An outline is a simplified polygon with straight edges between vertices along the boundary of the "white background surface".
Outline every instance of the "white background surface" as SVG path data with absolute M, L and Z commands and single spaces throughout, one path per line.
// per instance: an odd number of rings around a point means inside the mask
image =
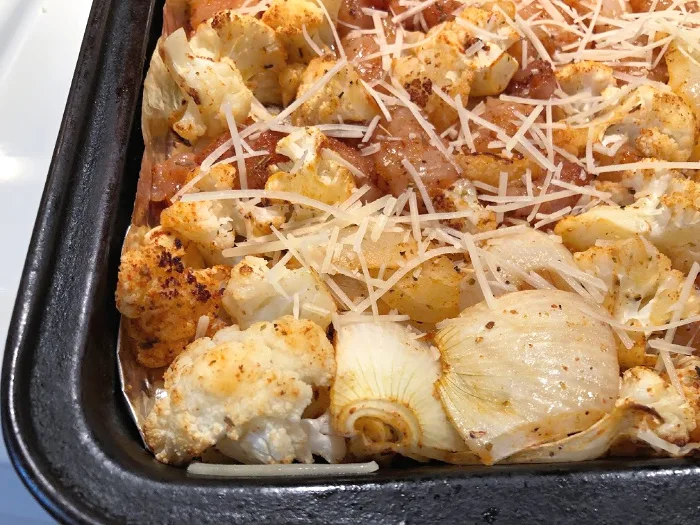
M 25 257 L 63 112 L 92 0 L 0 0 L 0 131 L 0 237 L 0 245 L 4 248 L 0 263 L 0 355 L 4 350 L 4 344 Z M 20 524 L 51 523 L 50 519 L 24 488 L 9 464 L 4 446 L 0 443 L 0 524 Z

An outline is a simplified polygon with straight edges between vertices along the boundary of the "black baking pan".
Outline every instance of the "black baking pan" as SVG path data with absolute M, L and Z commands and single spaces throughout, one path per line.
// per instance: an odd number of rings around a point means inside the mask
M 243 480 L 189 478 L 186 471 L 159 464 L 146 452 L 122 401 L 115 357 L 119 318 L 113 301 L 121 242 L 130 220 L 143 145 L 137 117 L 145 63 L 154 47 L 161 25 L 162 0 L 95 0 L 32 240 L 8 337 L 2 376 L 2 422 L 4 438 L 15 468 L 30 491 L 57 520 L 73 523 L 438 523 L 700 523 L 700 466 L 688 460 L 610 460 L 563 465 L 475 467 L 425 466 L 383 470 L 365 477 Z

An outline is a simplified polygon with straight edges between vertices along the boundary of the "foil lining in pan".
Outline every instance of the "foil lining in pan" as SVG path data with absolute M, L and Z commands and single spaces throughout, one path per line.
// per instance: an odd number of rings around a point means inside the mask
M 116 354 L 122 395 L 126 404 L 129 413 L 138 431 L 144 446 L 150 450 L 146 442 L 143 432 L 143 427 L 145 420 L 157 397 L 166 393 L 161 387 L 164 369 L 149 369 L 141 365 L 136 358 L 137 353 L 133 347 L 133 343 L 126 333 L 124 319 L 122 315 L 119 330 Z M 130 240 L 131 228 L 128 228 L 122 248 L 122 253 Z

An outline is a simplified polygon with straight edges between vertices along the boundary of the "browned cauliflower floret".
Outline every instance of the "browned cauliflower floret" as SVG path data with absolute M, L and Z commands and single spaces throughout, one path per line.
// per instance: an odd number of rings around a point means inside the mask
M 334 43 L 334 38 L 331 26 L 321 6 L 324 5 L 334 24 L 336 22 L 340 4 L 339 0 L 322 0 L 273 0 L 261 18 L 263 22 L 274 29 L 287 51 L 290 62 L 298 62 L 307 63 L 317 55 L 312 46 L 309 45 L 304 35 L 304 29 L 316 46 L 322 50 L 327 51 Z
M 175 361 L 164 375 L 164 395 L 159 396 L 144 425 L 144 437 L 159 461 L 174 464 L 186 463 L 216 445 L 221 452 L 245 463 L 270 463 L 313 462 L 312 454 L 321 454 L 329 461 L 339 461 L 344 454 L 344 440 L 321 433 L 302 420 L 304 410 L 312 403 L 314 388 L 330 386 L 336 367 L 333 348 L 324 331 L 313 322 L 286 316 L 275 321 L 258 323 L 243 332 L 235 326 L 221 330 L 212 338 L 201 338 L 190 345 Z
M 293 123 L 298 126 L 337 122 L 341 119 L 345 122 L 362 122 L 369 121 L 380 113 L 376 102 L 362 84 L 360 75 L 352 64 L 348 64 L 343 67 L 318 91 L 305 102 L 293 113 L 292 118 Z M 296 96 L 301 97 L 338 63 L 334 57 L 328 55 L 323 57 L 316 58 L 311 61 L 302 75 L 301 83 Z
M 407 55 L 394 60 L 393 69 L 396 80 L 408 91 L 412 101 L 425 110 L 432 123 L 441 130 L 456 122 L 458 117 L 453 107 L 433 91 L 437 87 L 454 100 L 459 96 L 465 106 L 469 96 L 479 96 L 498 95 L 504 90 L 519 67 L 517 60 L 505 51 L 519 39 L 518 33 L 508 24 L 505 16 L 499 11 L 469 6 L 462 10 L 454 21 L 445 22 L 430 29 L 423 44 L 409 50 Z M 510 3 L 505 2 L 504 7 Z
M 676 363 L 676 371 L 686 399 L 692 408 L 694 413 L 695 421 L 695 428 L 690 431 L 690 441 L 697 443 L 700 442 L 700 358 L 695 356 L 681 356 Z
M 329 204 L 338 204 L 346 200 L 357 189 L 353 175 L 346 167 L 342 166 L 336 161 L 326 157 L 328 150 L 323 148 L 328 139 L 316 127 L 299 128 L 279 141 L 276 148 L 276 152 L 289 158 L 289 162 L 276 164 L 280 171 L 271 175 L 266 184 L 265 189 L 272 191 L 281 191 L 295 193 Z
M 212 334 L 222 327 L 231 323 L 222 305 L 222 297 L 230 272 L 229 268 L 222 266 L 204 269 L 201 255 L 193 244 L 158 227 L 141 236 L 129 243 L 122 255 L 116 298 L 117 307 L 126 318 L 126 332 L 135 341 L 138 361 L 144 366 L 154 368 L 166 366 L 194 339 L 200 317 L 205 316 L 209 317 L 208 333 Z
M 214 200 L 210 201 L 178 202 L 165 209 L 161 214 L 161 225 L 179 234 L 185 239 L 195 242 L 208 264 L 229 264 L 233 262 L 222 254 L 222 250 L 234 247 L 236 235 L 265 235 L 271 233 L 271 227 L 280 227 L 286 220 L 286 207 L 274 205 L 264 207 L 248 205 L 241 201 Z
M 282 91 L 282 102 L 284 106 L 287 106 L 296 98 L 299 87 L 302 82 L 302 78 L 305 68 L 303 64 L 294 63 L 296 64 L 289 64 L 280 74 L 279 78 Z
M 605 89 L 616 86 L 616 81 L 614 77 L 614 71 L 611 67 L 601 63 L 592 61 L 586 60 L 566 65 L 555 72 L 556 78 L 562 90 L 569 95 L 573 95 L 587 91 L 596 96 L 600 96 Z
M 595 244 L 598 239 L 611 240 L 631 238 L 636 235 L 642 235 L 672 260 L 673 267 L 685 272 L 689 271 L 693 263 L 700 260 L 700 252 L 697 247 L 700 231 L 700 183 L 685 179 L 669 177 L 651 179 L 637 194 L 638 198 L 633 205 L 622 207 L 603 205 L 597 206 L 579 216 L 567 216 L 556 225 L 555 231 L 569 248 L 575 251 L 582 251 Z
M 464 232 L 473 233 L 492 230 L 496 229 L 496 213 L 488 210 L 478 202 L 476 187 L 468 180 L 460 179 L 445 189 L 439 190 L 432 195 L 432 201 L 436 212 L 442 213 L 447 212 L 472 212 L 467 217 L 448 220 L 443 222 L 449 226 Z
M 455 160 L 462 170 L 462 177 L 471 181 L 479 181 L 497 187 L 499 186 L 500 178 L 500 173 L 507 173 L 509 182 L 521 180 L 526 170 L 532 167 L 534 163 L 525 157 L 520 158 L 514 154 L 512 159 L 489 153 L 478 153 L 474 154 L 460 153 L 455 156 Z
M 681 39 L 679 38 L 672 41 L 664 57 L 667 65 L 669 77 L 668 85 L 672 88 L 674 92 L 682 97 L 695 114 L 696 134 L 700 137 L 700 53 Z M 700 141 L 696 141 L 691 158 L 693 160 L 700 160 Z
M 429 38 L 435 36 L 421 47 L 414 49 L 412 54 L 394 59 L 393 64 L 394 77 L 410 96 L 412 102 L 425 111 L 431 122 L 441 131 L 458 120 L 458 116 L 454 108 L 435 93 L 434 88 L 439 88 L 449 97 L 453 99 L 459 98 L 464 106 L 468 99 L 474 77 L 474 72 L 469 60 L 464 53 L 464 42 L 443 27 L 437 26 L 428 33 Z
M 647 444 L 660 451 L 665 451 L 688 444 L 692 433 L 696 427 L 696 415 L 693 408 L 669 382 L 665 380 L 652 370 L 642 367 L 635 367 L 625 372 L 621 382 L 620 396 L 617 405 L 623 405 L 630 402 L 646 408 L 648 415 L 638 422 L 630 433 L 630 437 Z M 661 438 L 662 442 L 657 442 L 657 438 Z
M 574 257 L 579 267 L 584 271 L 602 280 L 608 288 L 602 304 L 618 322 L 638 328 L 662 325 L 670 321 L 674 313 L 674 307 L 679 299 L 686 276 L 680 272 L 672 269 L 670 260 L 648 242 L 637 236 L 623 241 L 619 241 L 605 246 L 594 246 L 584 252 L 576 253 Z M 642 332 L 628 332 L 635 345 L 630 350 L 619 344 L 620 367 L 627 368 L 638 365 L 651 364 L 656 358 L 649 359 L 646 352 L 647 335 Z M 700 296 L 696 293 L 691 293 L 682 312 L 681 319 L 700 313 Z
M 690 108 L 679 95 L 650 86 L 644 85 L 637 88 L 627 96 L 623 97 L 607 114 L 601 115 L 594 125 L 594 140 L 604 142 L 607 137 L 625 137 L 643 156 L 672 161 L 685 161 L 689 159 L 695 143 L 695 116 Z

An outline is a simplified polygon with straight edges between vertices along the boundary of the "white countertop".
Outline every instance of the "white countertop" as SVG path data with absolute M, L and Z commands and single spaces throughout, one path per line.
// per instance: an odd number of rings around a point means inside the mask
M 56 139 L 92 0 L 0 0 L 0 168 L 0 245 L 7 247 L 0 261 L 0 357 L 4 351 L 4 344 L 27 249 Z M 4 445 L 0 445 L 0 523 L 26 524 L 51 523 L 51 519 L 30 496 L 9 465 Z

